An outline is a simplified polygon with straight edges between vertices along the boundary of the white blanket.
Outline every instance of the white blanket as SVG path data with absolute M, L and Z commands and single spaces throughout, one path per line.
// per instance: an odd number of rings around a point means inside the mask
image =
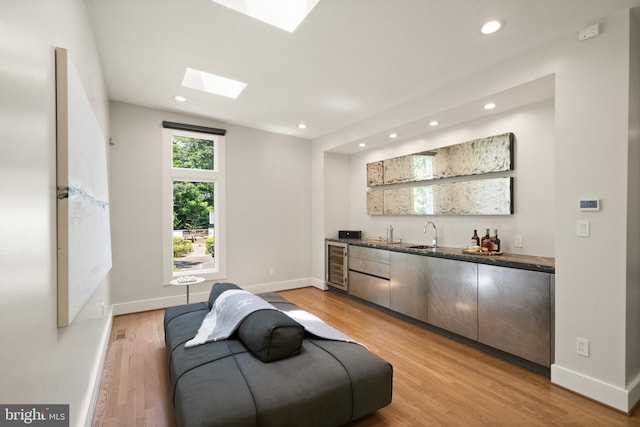
M 262 299 L 246 291 L 240 290 L 232 289 L 222 292 L 216 300 L 210 312 L 206 315 L 195 337 L 184 344 L 187 348 L 206 343 L 212 341 L 216 341 L 227 338 L 233 334 L 244 318 L 253 312 L 264 309 L 277 309 Z
M 316 316 L 306 311 L 297 309 L 297 310 L 283 312 L 286 314 L 305 328 L 305 331 L 320 338 L 338 341 L 357 343 L 357 342 L 350 338 L 350 337 L 329 325 Z
M 209 342 L 226 339 L 234 333 L 242 321 L 250 314 L 256 311 L 266 309 L 279 310 L 261 298 L 244 290 L 231 289 L 221 293 L 214 303 L 213 307 L 205 317 L 195 337 L 185 343 L 185 347 L 189 348 Z M 327 324 L 314 315 L 302 310 L 282 311 L 304 327 L 306 331 L 320 338 L 332 340 L 356 343 L 353 339 Z

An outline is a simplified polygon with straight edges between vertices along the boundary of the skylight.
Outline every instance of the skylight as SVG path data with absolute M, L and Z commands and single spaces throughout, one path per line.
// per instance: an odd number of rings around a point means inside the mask
M 211 0 L 217 3 L 244 14 L 282 29 L 289 32 L 293 32 L 320 0 L 245 0 L 241 1 L 235 0 Z
M 245 83 L 219 76 L 190 68 L 187 68 L 183 79 L 182 86 L 214 94 L 236 99 L 245 88 L 248 85 Z

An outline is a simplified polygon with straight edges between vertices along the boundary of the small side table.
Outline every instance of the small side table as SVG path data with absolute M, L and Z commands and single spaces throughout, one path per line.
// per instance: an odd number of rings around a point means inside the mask
M 189 286 L 192 285 L 201 283 L 205 281 L 205 279 L 201 277 L 193 277 L 193 280 L 187 281 L 179 281 L 179 279 L 175 279 L 170 281 L 169 283 L 170 285 L 179 286 L 186 286 L 186 296 L 187 304 L 189 304 Z

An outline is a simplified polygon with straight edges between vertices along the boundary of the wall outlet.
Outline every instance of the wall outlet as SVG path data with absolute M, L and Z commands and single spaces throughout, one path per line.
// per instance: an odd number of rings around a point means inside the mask
M 105 315 L 105 304 L 103 301 L 101 304 L 101 316 L 104 317 Z
M 272 276 L 276 275 L 275 274 L 275 267 L 271 267 L 269 271 L 269 275 Z
M 589 340 L 583 338 L 577 337 L 576 340 L 576 353 L 579 355 L 586 357 L 590 357 L 590 345 Z

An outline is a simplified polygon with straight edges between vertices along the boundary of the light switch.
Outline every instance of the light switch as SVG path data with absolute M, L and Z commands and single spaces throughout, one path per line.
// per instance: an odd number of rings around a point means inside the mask
M 523 242 L 522 235 L 515 235 L 515 239 L 514 246 L 517 248 L 522 248 L 523 246 Z
M 589 237 L 590 235 L 590 228 L 589 221 L 587 220 L 580 220 L 578 221 L 577 222 L 577 236 L 582 237 Z

